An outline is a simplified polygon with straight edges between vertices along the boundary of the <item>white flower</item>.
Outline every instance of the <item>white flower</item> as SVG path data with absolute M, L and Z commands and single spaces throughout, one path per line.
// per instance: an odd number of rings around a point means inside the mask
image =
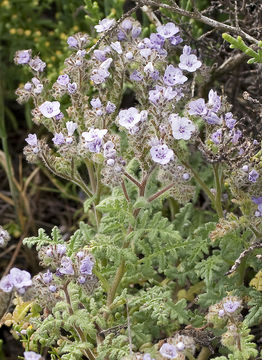
M 174 154 L 172 150 L 167 147 L 167 145 L 163 144 L 159 144 L 161 145 L 152 146 L 151 150 L 150 148 L 150 153 L 153 161 L 162 165 L 164 165 L 168 163 L 174 156 Z
M 77 128 L 78 127 L 76 123 L 72 121 L 68 121 L 67 123 L 66 121 L 66 127 L 68 132 L 68 136 L 72 136 L 74 132 Z
M 123 53 L 121 45 L 119 41 L 117 41 L 112 43 L 111 44 L 111 48 L 117 52 L 118 54 L 122 54 Z
M 106 19 L 100 20 L 98 25 L 94 26 L 97 32 L 100 33 L 98 32 L 103 32 L 111 28 L 115 22 L 115 20 L 114 19 L 110 19 L 104 18 Z
M 180 117 L 176 114 L 171 114 L 169 118 L 169 120 L 171 124 L 173 137 L 177 140 L 183 139 L 184 140 L 188 140 L 190 139 L 192 134 L 196 129 L 195 125 L 188 119 L 184 117 Z
M 46 101 L 41 105 L 40 104 L 39 109 L 43 116 L 44 116 L 47 118 L 51 118 L 59 114 L 60 112 L 60 103 L 57 101 L 49 102 L 51 101 Z
M 119 113 L 119 124 L 129 130 L 135 126 L 141 119 L 141 113 L 139 113 L 137 109 L 133 107 L 130 108 L 125 110 L 121 110 Z

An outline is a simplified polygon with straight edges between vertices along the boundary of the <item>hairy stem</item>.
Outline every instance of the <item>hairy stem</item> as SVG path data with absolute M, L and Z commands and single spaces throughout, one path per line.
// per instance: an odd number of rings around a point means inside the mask
M 223 216 L 223 211 L 221 199 L 222 195 L 222 190 L 221 179 L 219 173 L 220 171 L 219 164 L 214 164 L 213 167 L 213 169 L 215 180 L 216 193 L 215 198 L 215 207 L 219 218 L 222 218 Z

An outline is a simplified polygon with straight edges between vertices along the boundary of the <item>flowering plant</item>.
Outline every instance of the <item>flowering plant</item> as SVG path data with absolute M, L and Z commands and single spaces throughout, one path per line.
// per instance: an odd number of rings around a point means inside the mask
M 14 289 L 21 293 L 31 285 L 31 296 L 42 309 L 38 316 L 31 319 L 32 328 L 20 330 L 21 338 L 26 347 L 25 359 L 41 359 L 43 347 L 51 354 L 52 359 L 167 359 L 204 359 L 215 354 L 228 354 L 230 359 L 248 359 L 259 354 L 247 328 L 261 321 L 261 313 L 255 311 L 261 303 L 261 296 L 258 290 L 244 287 L 248 266 L 257 273 L 262 266 L 257 257 L 242 258 L 249 252 L 260 247 L 261 227 L 261 171 L 258 140 L 246 137 L 225 98 L 212 89 L 208 92 L 208 100 L 195 96 L 192 85 L 196 73 L 201 71 L 202 64 L 191 47 L 184 44 L 178 27 L 172 22 L 159 25 L 149 37 L 142 38 L 140 24 L 127 16 L 117 23 L 105 18 L 95 28 L 101 36 L 95 48 L 89 48 L 90 40 L 86 34 L 78 33 L 69 37 L 67 41 L 72 53 L 65 61 L 64 71 L 50 87 L 44 76 L 45 63 L 29 50 L 18 51 L 15 58 L 16 63 L 31 68 L 33 78 L 17 91 L 18 101 L 22 103 L 32 98 L 34 102 L 33 121 L 46 127 L 50 133 L 50 137 L 40 138 L 35 134 L 28 134 L 24 153 L 30 163 L 42 162 L 51 172 L 77 185 L 85 193 L 84 210 L 88 216 L 88 221 L 79 223 L 79 229 L 65 242 L 58 228 L 54 228 L 50 237 L 40 228 L 38 236 L 24 239 L 24 244 L 31 246 L 36 245 L 41 265 L 48 269 L 31 279 L 26 272 L 14 268 L 1 282 L 1 290 L 8 292 Z M 128 87 L 134 91 L 136 102 L 124 106 L 123 97 Z M 200 191 L 210 210 L 197 209 Z M 248 311 L 243 322 L 241 311 L 244 300 Z M 224 348 L 220 353 L 219 346 L 221 334 Z M 228 272 L 234 272 L 232 277 L 222 276 Z

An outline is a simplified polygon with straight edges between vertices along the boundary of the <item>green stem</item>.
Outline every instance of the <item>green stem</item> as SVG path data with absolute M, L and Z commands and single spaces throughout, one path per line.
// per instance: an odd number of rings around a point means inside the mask
M 3 86 L 1 81 L 0 84 L 0 135 L 2 142 L 3 149 L 5 156 L 7 169 L 6 169 L 9 186 L 12 196 L 15 208 L 17 219 L 20 226 L 22 222 L 20 221 L 19 210 L 18 192 L 13 181 L 13 173 L 12 168 L 11 159 L 8 148 L 7 137 L 6 129 L 5 124 L 4 107 L 3 90 Z M 0 73 L 0 80 L 2 75 Z M 1 66 L 1 61 L 0 64 Z
M 115 297 L 118 287 L 125 272 L 125 262 L 126 261 L 122 260 L 118 268 L 111 286 L 107 297 L 107 302 L 106 304 L 108 308 L 112 303 Z
M 85 161 L 86 166 L 87 166 L 90 182 L 93 194 L 95 194 L 96 190 L 96 182 L 94 170 L 93 165 L 87 158 Z
M 240 286 L 244 284 L 245 273 L 246 269 L 247 257 L 245 257 L 241 262 L 241 263 L 238 268 L 238 272 L 239 276 L 238 285 Z
M 210 352 L 209 348 L 205 347 L 203 347 L 200 352 L 197 358 L 197 360 L 207 360 L 211 354 L 211 350 Z
M 219 218 L 222 218 L 223 216 L 223 211 L 221 199 L 222 195 L 222 189 L 221 182 L 219 174 L 220 170 L 219 168 L 219 164 L 214 164 L 213 166 L 213 170 L 215 178 L 216 195 L 215 196 L 215 207 Z

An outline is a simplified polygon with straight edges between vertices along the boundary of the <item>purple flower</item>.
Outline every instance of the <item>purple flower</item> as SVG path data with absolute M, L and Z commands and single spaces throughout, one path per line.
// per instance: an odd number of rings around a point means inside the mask
M 163 98 L 169 101 L 177 97 L 177 101 L 181 98 L 179 89 L 173 90 L 172 87 L 164 87 L 156 85 L 156 87 L 154 90 L 150 90 L 149 93 L 149 100 L 156 105 L 163 99 L 161 98 Z
M 248 172 L 249 170 L 249 166 L 248 165 L 244 165 L 242 168 L 242 169 L 244 172 Z
M 262 216 L 262 196 L 257 198 L 253 197 L 252 196 L 252 201 L 259 206 L 258 207 L 258 208 L 256 212 L 255 211 L 255 216 L 259 217 Z
M 236 121 L 233 117 L 233 114 L 230 112 L 229 112 L 225 114 L 225 118 L 226 126 L 231 130 L 233 129 L 236 123 Z
M 68 275 L 74 275 L 74 271 L 72 261 L 69 257 L 65 256 L 61 258 L 61 267 L 58 269 L 61 274 Z
M 102 104 L 99 98 L 99 97 L 97 98 L 93 98 L 90 103 L 91 105 L 94 109 L 98 109 L 102 107 Z
M 46 101 L 41 105 L 40 104 L 39 109 L 43 116 L 44 116 L 47 118 L 51 118 L 59 114 L 60 112 L 60 103 L 57 101 L 49 102 L 51 101 Z
M 221 125 L 222 121 L 221 118 L 218 117 L 215 112 L 214 112 L 210 110 L 208 110 L 206 115 L 204 117 L 205 121 L 209 124 L 214 125 L 214 124 L 219 125 Z
M 60 75 L 57 80 L 57 83 L 60 85 L 65 86 L 69 83 L 70 79 L 68 75 L 66 74 L 62 75 Z
M 69 36 L 67 40 L 67 44 L 68 44 L 70 48 L 76 48 L 78 47 L 78 43 L 77 39 L 73 36 Z
M 16 64 L 28 64 L 31 59 L 31 55 L 32 51 L 31 49 L 27 50 L 20 50 L 16 52 L 14 60 Z
M 47 284 L 51 282 L 53 278 L 53 276 L 52 271 L 51 273 L 49 269 L 46 273 L 43 273 L 42 277 L 45 284 Z
M 169 38 L 169 41 L 171 45 L 175 46 L 181 43 L 182 41 L 183 43 L 183 40 L 180 35 L 175 35 L 177 36 L 171 36 L 173 37 Z
M 240 306 L 240 302 L 239 301 L 235 301 L 229 300 L 223 303 L 223 307 L 226 312 L 231 313 L 235 312 Z
M 132 29 L 133 25 L 132 21 L 129 19 L 125 19 L 120 25 L 121 28 L 126 31 L 130 31 Z
M 99 84 L 103 83 L 106 79 L 106 78 L 110 76 L 110 74 L 107 70 L 102 68 L 98 68 L 93 70 L 90 78 L 95 84 Z
M 188 106 L 189 106 L 189 111 L 187 112 L 191 115 L 197 115 L 202 116 L 206 115 L 207 111 L 207 110 L 204 99 L 202 98 L 200 98 L 196 100 L 190 102 Z
M 197 59 L 196 55 L 192 54 L 188 55 L 186 54 L 182 54 L 180 57 L 180 61 L 179 65 L 178 65 L 180 69 L 190 71 L 188 72 L 193 72 L 197 70 L 200 66 L 201 68 L 202 63 L 198 60 Z
M 166 343 L 162 345 L 159 351 L 161 355 L 165 358 L 170 359 L 175 359 L 178 355 L 177 350 L 175 346 L 171 344 Z
M 214 112 L 218 112 L 221 106 L 221 101 L 220 96 L 217 95 L 217 92 L 211 89 L 209 92 L 208 99 L 208 107 Z
M 0 289 L 3 291 L 8 293 L 12 291 L 13 287 L 13 283 L 11 279 L 10 274 L 8 275 L 3 277 L 0 282 Z
M 125 58 L 128 60 L 134 59 L 133 58 L 133 53 L 132 52 L 128 52 L 125 54 Z
M 112 141 L 107 141 L 103 146 L 104 151 L 103 153 L 105 158 L 115 158 L 116 154 L 116 150 L 114 149 L 114 145 Z
M 233 129 L 231 133 L 230 131 L 232 137 L 231 142 L 234 144 L 236 144 L 241 137 L 242 136 L 242 132 L 238 129 L 234 129 L 234 131 Z
M 107 132 L 107 130 L 105 129 L 101 129 L 103 130 L 91 128 L 89 132 L 84 132 L 83 131 L 82 136 L 84 139 L 85 143 L 85 147 L 89 149 L 90 152 L 94 152 L 96 153 L 100 152 L 100 150 L 102 146 L 102 141 L 103 137 Z
M 74 132 L 77 128 L 78 126 L 75 122 L 69 121 L 67 122 L 66 123 L 66 127 L 68 132 L 68 136 L 72 136 Z
M 211 138 L 214 144 L 215 143 L 217 145 L 221 142 L 222 138 L 222 129 L 219 129 L 211 135 Z
M 218 315 L 221 319 L 225 314 L 225 312 L 222 308 L 220 311 L 219 309 Z
M 32 282 L 30 273 L 24 270 L 21 270 L 17 268 L 12 268 L 10 272 L 10 280 L 15 288 L 18 289 L 18 290 L 32 285 Z
M 24 86 L 24 88 L 26 91 L 30 91 L 32 88 L 32 83 L 31 82 L 27 82 Z
M 169 120 L 171 124 L 173 137 L 177 140 L 183 139 L 184 140 L 188 140 L 190 139 L 192 134 L 196 129 L 195 125 L 190 120 L 185 117 L 180 117 L 176 114 L 171 114 L 169 118 Z
M 187 77 L 183 75 L 182 71 L 180 69 L 176 68 L 172 65 L 168 65 L 165 71 L 163 79 L 164 83 L 169 86 L 173 86 L 178 84 L 182 84 L 187 81 L 188 78 Z
M 125 110 L 121 110 L 119 113 L 119 124 L 129 130 L 134 127 L 137 123 L 139 123 L 141 119 L 141 115 L 136 108 L 132 107 L 130 108 Z
M 186 44 L 183 48 L 183 55 L 190 55 L 191 53 L 191 47 L 187 45 Z
M 69 93 L 69 94 L 73 94 L 76 93 L 77 89 L 77 85 L 74 81 L 73 83 L 68 83 L 67 85 L 67 89 Z
M 253 169 L 250 173 L 249 171 L 249 175 L 248 177 L 249 181 L 255 183 L 259 177 L 259 173 L 255 170 Z
M 80 262 L 80 265 L 79 270 L 82 275 L 90 275 L 92 274 L 92 270 L 94 265 L 94 262 L 89 258 L 91 257 L 87 256 Z
M 142 30 L 141 27 L 133 27 L 131 34 L 134 39 L 138 38 L 141 33 Z
M 118 54 L 122 54 L 123 53 L 121 45 L 119 41 L 115 41 L 117 42 L 114 42 L 110 44 L 111 48 L 117 52 Z
M 137 70 L 133 71 L 130 75 L 130 80 L 136 81 L 139 82 L 143 80 L 143 75 Z
M 24 359 L 27 360 L 39 360 L 41 359 L 41 355 L 36 353 L 33 351 L 27 351 L 22 355 L 24 355 Z
M 51 285 L 50 284 L 49 289 L 52 293 L 56 292 L 57 288 L 55 285 Z
M 147 48 L 143 49 L 140 50 L 140 55 L 146 59 L 152 54 L 152 50 Z
M 152 359 L 149 353 L 145 353 L 143 357 L 143 360 L 154 360 L 156 359 Z
M 56 121 L 57 120 L 60 120 L 64 118 L 64 115 L 61 111 L 59 114 L 55 116 Z
M 157 33 L 163 37 L 163 38 L 168 39 L 170 38 L 179 32 L 179 28 L 173 23 L 169 22 L 167 24 L 163 25 L 157 27 Z
M 59 133 L 55 133 L 53 138 L 52 139 L 53 143 L 58 146 L 59 146 L 65 143 L 65 139 L 63 134 L 61 132 Z
M 29 63 L 30 68 L 37 72 L 43 72 L 46 66 L 46 63 L 42 61 L 39 57 L 34 57 L 36 58 L 31 59 Z
M 94 55 L 96 59 L 103 62 L 104 61 L 108 58 L 106 58 L 107 51 L 103 50 L 94 50 Z
M 100 20 L 98 25 L 94 26 L 96 30 L 98 33 L 103 32 L 110 29 L 115 23 L 115 20 L 114 19 L 110 19 L 104 18 L 106 19 Z
M 153 146 L 151 147 L 150 152 L 151 156 L 153 161 L 162 165 L 164 165 L 168 163 L 172 158 L 173 160 L 174 155 L 173 151 L 166 146 L 168 145 L 162 144 L 158 144 L 160 145 Z
M 182 176 L 183 180 L 187 181 L 188 180 L 190 179 L 190 174 L 186 173 L 185 172 Z
M 56 250 L 58 255 L 62 256 L 63 255 L 66 253 L 66 245 L 62 244 L 58 244 Z
M 37 147 L 38 143 L 38 140 L 36 134 L 29 134 L 27 138 L 25 140 L 29 145 L 33 147 Z
M 113 103 L 109 101 L 108 102 L 106 106 L 106 112 L 109 114 L 113 113 L 116 109 L 116 105 Z

